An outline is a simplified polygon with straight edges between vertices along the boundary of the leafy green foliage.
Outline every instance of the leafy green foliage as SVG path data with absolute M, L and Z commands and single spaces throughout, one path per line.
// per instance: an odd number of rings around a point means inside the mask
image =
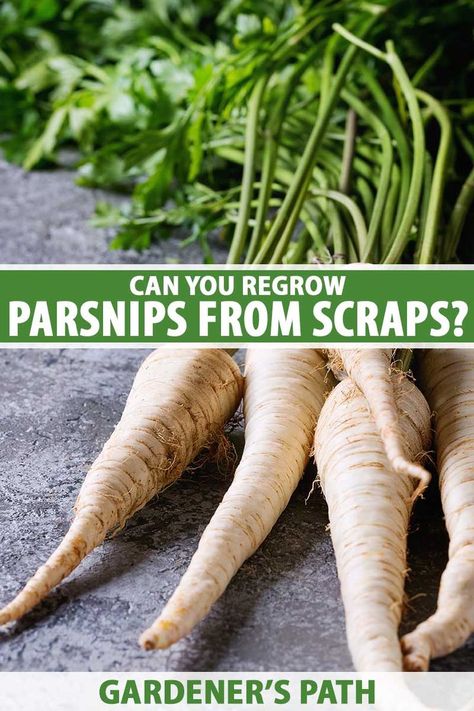
M 325 73 L 331 78 L 347 45 L 333 36 L 332 23 L 339 22 L 356 32 L 369 15 L 377 18 L 370 31 L 370 40 L 382 48 L 386 39 L 393 38 L 409 74 L 426 90 L 445 100 L 455 124 L 456 148 L 451 165 L 454 186 L 446 189 L 454 198 L 469 161 L 473 104 L 467 97 L 470 68 L 461 58 L 461 48 L 469 48 L 473 4 L 468 0 L 425 3 L 396 0 L 361 3 L 348 0 L 230 0 L 224 3 L 190 0 L 5 0 L 0 7 L 0 143 L 6 158 L 30 169 L 61 162 L 61 147 L 72 145 L 77 152 L 77 181 L 84 186 L 111 188 L 132 195 L 123 209 L 100 204 L 94 222 L 119 228 L 112 247 L 146 248 L 154 238 L 166 238 L 177 225 L 202 246 L 205 260 L 211 259 L 206 235 L 215 229 L 228 239 L 238 214 L 248 102 L 257 79 L 267 77 L 256 144 L 256 174 L 252 200 L 257 201 L 263 161 L 270 160 L 272 139 L 277 144 L 268 203 L 269 217 L 282 202 L 290 177 L 296 170 L 323 100 Z M 338 213 L 349 242 L 355 239 L 353 224 L 344 210 L 309 192 L 301 218 L 304 229 L 295 240 L 317 259 L 328 257 L 322 233 L 339 234 Z M 343 153 L 346 106 L 340 99 L 333 110 L 315 165 L 312 184 L 315 189 L 337 190 Z M 356 145 L 372 153 L 371 159 L 356 153 L 353 197 L 370 211 L 369 197 L 375 195 L 379 174 L 377 138 L 361 120 Z M 390 71 L 367 54 L 357 59 L 372 70 L 395 110 L 405 133 L 409 122 L 405 98 Z M 354 62 L 348 79 L 353 91 L 377 108 Z M 285 90 L 296 66 L 307 63 L 286 97 Z M 438 138 L 435 129 L 430 147 L 435 152 Z M 292 246 L 292 253 L 300 254 L 302 248 Z M 252 228 L 256 206 L 252 205 Z

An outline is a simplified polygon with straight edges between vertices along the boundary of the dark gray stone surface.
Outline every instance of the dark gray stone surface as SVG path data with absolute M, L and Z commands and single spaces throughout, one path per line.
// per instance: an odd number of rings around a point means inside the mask
M 314 473 L 310 471 L 266 543 L 242 568 L 206 621 L 187 639 L 168 652 L 143 653 L 137 645 L 137 636 L 159 613 L 185 569 L 201 533 L 230 481 L 219 473 L 209 470 L 189 474 L 136 515 L 122 532 L 92 553 L 73 575 L 21 622 L 0 631 L 0 669 L 5 670 L 183 670 L 346 670 L 352 668 L 345 641 L 343 613 L 323 499 L 318 491 L 304 504 Z M 87 469 L 118 420 L 133 376 L 146 351 L 132 350 L 4 350 L 0 352 L 1 383 L 0 418 L 0 603 L 6 602 L 48 556 L 66 530 L 74 500 Z M 198 249 L 182 251 L 177 238 L 142 254 L 107 251 L 107 236 L 86 225 L 99 193 L 75 188 L 71 175 L 64 171 L 27 174 L 0 163 L 0 262 L 159 262 L 178 255 L 182 262 L 200 260 Z M 412 531 L 406 626 L 410 627 L 433 609 L 438 582 L 448 545 L 435 492 L 417 506 Z M 440 670 L 474 670 L 474 643 L 432 666 Z

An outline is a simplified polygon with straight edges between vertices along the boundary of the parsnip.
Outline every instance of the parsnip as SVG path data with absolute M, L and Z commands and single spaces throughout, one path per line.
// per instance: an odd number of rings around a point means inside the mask
M 19 618 L 46 597 L 47 593 L 75 569 L 84 557 L 104 540 L 108 532 L 121 526 L 163 488 L 176 480 L 201 449 L 215 437 L 238 406 L 242 392 L 242 378 L 237 365 L 225 351 L 216 349 L 188 350 L 159 349 L 153 352 L 143 363 L 136 376 L 120 421 L 86 476 L 75 506 L 75 516 L 66 536 L 46 563 L 39 569 L 13 601 L 0 611 L 0 625 Z
M 474 350 L 434 349 L 422 352 L 420 360 L 420 382 L 427 399 L 435 414 L 435 431 L 439 480 L 443 509 L 450 539 L 448 564 L 442 575 L 436 612 L 403 639 L 405 669 L 413 671 L 428 669 L 430 658 L 443 656 L 452 652 L 462 645 L 474 630 Z
M 382 439 L 389 462 L 394 471 L 413 478 L 419 483 L 414 493 L 414 499 L 425 489 L 430 480 L 430 474 L 418 463 L 412 461 L 407 453 L 400 423 L 400 413 L 397 407 L 394 389 L 395 378 L 391 377 L 392 368 L 391 363 L 391 349 L 341 349 L 336 352 L 336 364 L 339 360 L 347 373 L 366 397 L 372 415 L 377 429 Z M 402 378 L 406 376 L 399 374 Z
M 408 524 L 416 482 L 394 470 L 387 458 L 383 444 L 365 398 L 352 380 L 346 377 L 330 394 L 321 413 L 315 435 L 315 454 L 320 482 L 328 504 L 331 531 L 345 610 L 348 641 L 355 667 L 360 671 L 397 671 L 402 669 L 402 658 L 398 636 L 406 568 L 406 541 Z M 399 430 L 410 458 L 415 461 L 428 449 L 430 436 L 430 414 L 428 406 L 421 393 L 412 382 L 391 375 L 391 384 L 398 413 Z
M 248 557 L 252 555 L 265 539 L 285 508 L 302 475 L 309 457 L 316 420 L 333 381 L 326 370 L 324 358 L 315 350 L 256 350 L 247 352 L 244 399 L 245 429 L 245 449 L 233 481 L 224 498 L 203 534 L 196 552 L 180 583 L 160 616 L 140 638 L 141 645 L 147 649 L 167 647 L 189 633 L 208 613 L 212 605 L 222 594 L 234 575 Z

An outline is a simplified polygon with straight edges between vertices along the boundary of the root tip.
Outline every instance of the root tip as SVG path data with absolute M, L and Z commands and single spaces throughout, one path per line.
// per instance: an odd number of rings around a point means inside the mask
M 170 646 L 171 642 L 162 636 L 151 628 L 142 633 L 139 639 L 139 644 L 145 651 L 149 651 L 157 649 L 164 649 Z
M 2 609 L 0 609 L 0 626 L 2 626 L 14 621 L 15 620 L 22 615 L 13 614 L 15 612 L 11 609 L 11 605 L 7 605 Z
M 402 457 L 397 457 L 392 461 L 392 465 L 395 471 L 400 474 L 406 475 L 418 481 L 417 485 L 412 498 L 414 500 L 423 493 L 428 486 L 431 480 L 431 475 L 424 467 L 419 464 L 409 461 Z
M 165 649 L 169 647 L 179 640 L 183 636 L 180 632 L 179 628 L 175 623 L 170 621 L 166 618 L 159 617 L 151 626 L 142 633 L 139 639 L 139 643 L 143 649 L 147 650 L 160 649 Z
M 408 635 L 401 639 L 401 645 L 403 656 L 403 667 L 404 671 L 415 672 L 429 671 L 429 662 L 430 658 L 428 645 L 422 640 L 415 635 Z
M 142 648 L 146 651 L 150 651 L 156 648 L 154 638 L 147 632 L 141 635 L 139 639 L 139 643 Z

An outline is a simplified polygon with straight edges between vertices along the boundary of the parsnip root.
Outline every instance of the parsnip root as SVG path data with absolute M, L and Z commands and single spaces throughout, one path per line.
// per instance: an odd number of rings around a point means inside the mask
M 244 402 L 245 426 L 245 448 L 233 481 L 224 498 L 203 534 L 196 552 L 179 585 L 158 619 L 141 636 L 140 643 L 145 649 L 166 648 L 187 634 L 206 616 L 212 605 L 222 594 L 234 575 L 248 557 L 252 555 L 265 539 L 285 508 L 302 475 L 309 457 L 316 420 L 328 391 L 333 384 L 332 377 L 327 373 L 324 360 L 316 350 L 267 350 L 248 351 L 246 364 Z
M 108 532 L 121 526 L 162 489 L 177 479 L 201 449 L 213 439 L 236 409 L 241 398 L 243 384 L 239 368 L 227 353 L 218 349 L 174 350 L 160 349 L 153 352 L 143 363 L 136 376 L 120 421 L 86 476 L 75 506 L 75 516 L 66 536 L 46 563 L 39 569 L 13 601 L 0 611 L 0 625 L 19 618 L 37 604 L 58 584 L 75 569 L 84 557 L 104 540 Z
M 435 414 L 435 431 L 439 480 L 443 509 L 450 539 L 449 560 L 441 579 L 436 612 L 402 640 L 405 668 L 410 671 L 428 670 L 430 658 L 445 656 L 459 648 L 474 631 L 474 350 L 431 349 L 422 353 L 420 361 L 420 383 Z
M 430 473 L 418 463 L 411 460 L 407 453 L 400 423 L 400 415 L 398 411 L 394 394 L 394 385 L 398 380 L 392 376 L 391 357 L 391 349 L 341 349 L 335 352 L 337 360 L 341 361 L 347 373 L 366 397 L 368 403 L 378 431 L 382 439 L 389 462 L 394 471 L 414 478 L 418 483 L 413 495 L 415 499 L 426 488 L 430 480 Z M 406 377 L 400 373 L 399 378 Z
M 401 616 L 406 565 L 406 538 L 416 481 L 396 472 L 389 462 L 366 399 L 352 380 L 346 377 L 330 394 L 321 413 L 315 434 L 315 452 L 319 478 L 328 504 L 331 531 L 345 610 L 348 641 L 355 667 L 358 671 L 399 671 L 402 667 L 402 656 L 397 633 Z M 391 375 L 391 384 L 398 413 L 399 432 L 409 457 L 415 461 L 429 447 L 430 431 L 430 413 L 426 401 L 413 383 Z

